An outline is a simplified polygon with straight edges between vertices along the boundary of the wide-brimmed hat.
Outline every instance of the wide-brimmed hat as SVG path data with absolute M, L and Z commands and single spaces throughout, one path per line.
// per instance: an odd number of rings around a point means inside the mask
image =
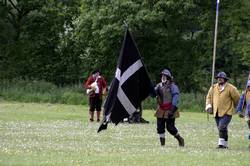
M 223 72 L 219 72 L 215 77 L 217 79 L 218 78 L 222 78 L 226 80 L 228 80 L 229 79 L 226 74 L 226 73 L 222 71 Z
M 170 71 L 168 69 L 164 69 L 163 71 L 162 69 L 161 75 L 164 75 L 168 77 L 172 80 L 172 76 Z

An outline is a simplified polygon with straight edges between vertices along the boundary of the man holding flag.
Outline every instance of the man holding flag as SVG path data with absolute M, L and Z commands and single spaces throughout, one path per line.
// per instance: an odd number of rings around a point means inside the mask
M 104 113 L 103 120 L 98 130 L 98 132 L 107 128 L 108 121 L 114 122 L 113 123 L 117 124 L 125 118 L 130 117 L 139 107 L 142 101 L 147 98 L 150 94 L 154 95 L 154 89 L 150 79 L 149 78 L 147 71 L 141 59 L 140 54 L 132 37 L 127 27 L 126 27 L 124 39 L 121 51 L 118 59 L 117 66 L 114 79 L 112 81 L 108 95 L 106 101 L 104 105 Z

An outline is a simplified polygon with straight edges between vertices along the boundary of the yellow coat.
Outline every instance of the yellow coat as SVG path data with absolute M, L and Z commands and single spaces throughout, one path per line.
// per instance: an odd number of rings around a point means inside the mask
M 210 89 L 206 97 L 206 108 L 212 106 L 213 112 L 214 117 L 215 117 L 217 112 L 218 112 L 218 116 L 221 117 L 225 115 L 225 114 L 229 115 L 233 115 L 235 107 L 237 106 L 240 96 L 240 95 L 236 87 L 229 83 L 225 83 L 224 89 L 221 92 L 219 89 L 219 84 L 217 83 L 218 84 L 214 84 Z

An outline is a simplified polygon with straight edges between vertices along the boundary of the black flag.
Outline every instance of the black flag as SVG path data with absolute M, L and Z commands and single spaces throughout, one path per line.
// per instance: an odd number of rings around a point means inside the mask
M 140 54 L 132 37 L 127 27 L 126 29 L 124 39 L 118 60 L 117 65 L 116 74 L 115 72 L 115 77 L 112 81 L 108 95 L 106 101 L 104 105 L 104 116 L 101 124 L 98 130 L 98 132 L 102 130 L 107 128 L 108 121 L 110 121 L 116 124 L 116 125 L 125 118 L 131 116 L 139 107 L 142 101 L 149 96 L 150 93 L 154 93 L 154 89 L 150 79 L 149 78 L 147 71 L 141 59 Z

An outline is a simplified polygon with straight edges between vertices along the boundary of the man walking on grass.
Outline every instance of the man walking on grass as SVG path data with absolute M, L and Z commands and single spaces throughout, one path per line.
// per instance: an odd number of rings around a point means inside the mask
M 218 83 L 215 84 L 210 88 L 206 97 L 206 111 L 211 114 L 215 117 L 215 121 L 219 132 L 218 149 L 227 149 L 228 147 L 228 126 L 232 118 L 232 116 L 234 112 L 235 107 L 236 107 L 240 97 L 240 95 L 236 87 L 235 88 L 232 84 L 228 83 L 228 78 L 225 72 L 219 72 L 215 78 L 216 78 Z
M 246 117 L 245 118 L 245 119 L 247 123 L 249 130 L 250 128 L 250 80 L 248 80 L 245 92 L 240 96 L 240 100 L 237 107 L 237 113 L 238 113 L 240 118 Z M 248 138 L 250 141 L 250 134 L 249 132 Z M 243 114 L 243 113 L 245 109 L 245 114 Z M 250 149 L 250 144 L 249 147 Z
M 157 131 L 159 135 L 160 139 L 161 146 L 165 146 L 165 128 L 166 128 L 168 132 L 172 135 L 178 140 L 179 146 L 183 147 L 184 145 L 184 140 L 180 135 L 176 127 L 175 126 L 175 118 L 179 117 L 179 113 L 177 109 L 178 102 L 180 93 L 178 88 L 177 86 L 173 81 L 172 76 L 169 70 L 165 69 L 161 72 L 161 82 L 156 85 L 155 89 L 157 97 L 158 107 L 155 115 L 157 118 Z

